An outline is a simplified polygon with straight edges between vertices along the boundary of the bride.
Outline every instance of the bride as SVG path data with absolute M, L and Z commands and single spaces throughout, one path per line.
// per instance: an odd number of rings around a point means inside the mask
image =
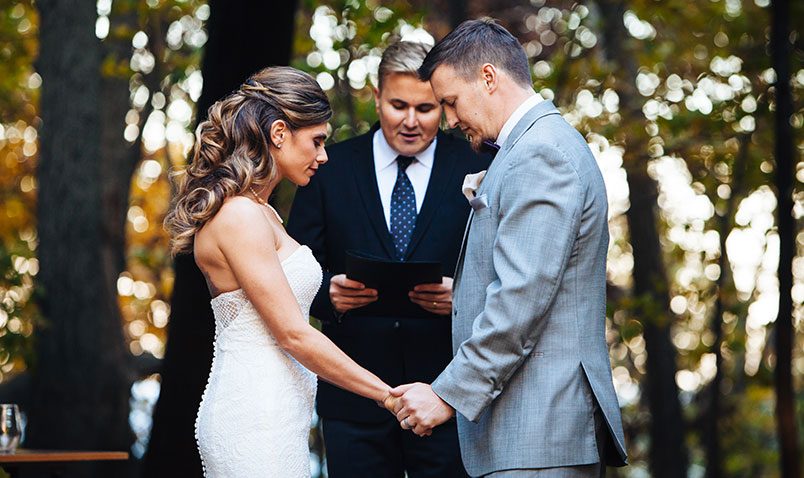
M 216 325 L 213 362 L 196 421 L 196 438 L 206 477 L 305 477 L 310 475 L 308 437 L 318 377 L 382 404 L 389 395 L 390 386 L 357 364 L 308 323 L 309 307 L 321 284 L 322 271 L 309 249 L 296 243 L 285 231 L 280 217 L 267 201 L 282 177 L 304 186 L 327 159 L 324 147 L 331 110 L 327 98 L 313 77 L 289 67 L 269 67 L 253 75 L 238 90 L 209 108 L 208 119 L 198 126 L 193 161 L 179 178 L 176 203 L 164 221 L 171 234 L 173 254 L 193 252 L 211 293 Z

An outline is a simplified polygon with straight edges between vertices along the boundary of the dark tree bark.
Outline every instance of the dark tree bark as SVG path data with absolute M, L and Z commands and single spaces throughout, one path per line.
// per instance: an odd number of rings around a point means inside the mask
M 775 323 L 775 344 L 776 360 L 775 373 L 777 429 L 781 454 L 780 459 L 781 476 L 785 478 L 801 477 L 795 406 L 795 395 L 792 376 L 792 355 L 794 332 L 792 317 L 793 311 L 791 291 L 793 283 L 792 263 L 796 253 L 795 228 L 793 213 L 793 180 L 795 173 L 793 131 L 790 121 L 793 113 L 793 100 L 790 85 L 790 67 L 791 49 L 789 36 L 790 30 L 789 22 L 790 6 L 788 0 L 774 0 L 771 5 L 771 26 L 770 47 L 772 64 L 778 81 L 774 85 L 776 106 L 775 117 L 775 150 L 776 170 L 775 183 L 778 197 L 777 220 L 780 243 L 780 257 L 778 271 L 780 299 L 777 319 Z
M 214 321 L 209 303 L 210 295 L 204 280 L 191 255 L 182 255 L 175 259 L 175 283 L 171 305 L 171 317 L 168 327 L 168 339 L 162 372 L 162 383 L 160 397 L 155 409 L 152 433 L 144 465 L 144 477 L 190 477 L 202 475 L 200 459 L 198 455 L 194 435 L 195 418 L 211 364 Z M 293 40 L 297 1 L 269 2 L 212 0 L 210 4 L 211 12 L 207 26 L 208 36 L 202 68 L 204 87 L 197 105 L 197 119 L 203 120 L 209 107 L 238 87 L 249 75 L 266 66 L 289 64 Z
M 683 477 L 687 475 L 687 457 L 684 442 L 685 427 L 675 379 L 676 368 L 676 352 L 670 337 L 671 319 L 666 276 L 657 229 L 656 206 L 658 197 L 655 183 L 639 165 L 648 162 L 639 152 L 625 153 L 625 163 L 632 163 L 627 169 L 631 206 L 627 214 L 634 259 L 634 294 L 641 304 L 639 311 L 647 354 L 645 388 L 651 417 L 650 430 L 650 464 L 652 477 Z
M 41 116 L 38 213 L 40 284 L 44 290 L 42 309 L 46 322 L 37 335 L 37 358 L 32 377 L 33 398 L 29 412 L 28 447 L 62 449 L 106 449 L 127 450 L 133 440 L 128 427 L 128 385 L 125 372 L 126 355 L 116 298 L 116 285 L 104 271 L 104 233 L 102 205 L 103 181 L 101 159 L 101 44 L 94 34 L 97 15 L 94 3 L 75 0 L 59 2 L 44 0 L 36 3 L 40 14 L 40 55 L 36 65 L 42 78 Z M 103 466 L 75 470 L 79 476 L 121 476 L 122 471 Z
M 125 247 L 125 233 L 130 194 L 131 179 L 141 158 L 140 149 L 141 141 L 129 143 L 124 139 L 125 117 L 130 108 L 129 75 L 116 72 L 102 77 L 100 84 L 100 105 L 101 131 L 100 135 L 101 169 L 102 252 L 104 279 L 111 284 L 116 284 L 117 279 L 126 266 Z M 102 44 L 102 53 L 105 58 L 116 63 L 123 61 L 128 62 L 131 55 L 130 38 L 123 39 L 108 37 Z M 136 12 L 131 11 L 112 16 L 113 27 L 122 24 L 131 29 L 137 29 Z M 110 306 L 118 308 L 117 292 L 106 299 L 113 301 Z M 144 121 L 149 111 L 145 111 L 141 116 Z
M 659 236 L 656 210 L 658 193 L 655 181 L 647 173 L 648 158 L 646 139 L 643 134 L 623 135 L 627 141 L 624 161 L 630 193 L 630 208 L 626 213 L 634 259 L 634 295 L 641 305 L 639 311 L 647 353 L 645 389 L 651 416 L 650 431 L 650 464 L 652 477 L 686 477 L 688 460 L 684 441 L 685 427 L 675 379 L 676 368 L 676 351 L 670 338 L 671 314 L 669 310 L 669 297 L 668 284 Z M 621 103 L 622 124 L 636 132 L 643 128 L 635 126 L 644 121 L 634 84 L 638 69 L 633 48 L 628 42 L 628 36 L 623 23 L 626 6 L 623 0 L 599 0 L 603 24 L 602 35 L 606 54 L 613 65 L 612 70 L 622 74 L 616 88 Z
M 723 314 L 728 309 L 729 303 L 727 296 L 734 294 L 734 284 L 726 252 L 726 240 L 733 227 L 733 219 L 740 201 L 744 195 L 744 180 L 749 159 L 750 136 L 744 134 L 739 137 L 739 151 L 733 163 L 733 174 L 731 184 L 731 194 L 728 199 L 724 213 L 717 219 L 719 235 L 720 253 L 718 260 L 720 275 L 715 284 L 716 297 L 711 322 L 711 328 L 715 338 L 711 349 L 715 356 L 716 373 L 707 390 L 708 405 L 704 418 L 704 444 L 706 451 L 707 463 L 706 478 L 717 478 L 722 476 L 722 456 L 720 443 L 719 424 L 722 414 L 722 402 L 721 389 L 724 377 L 722 348 L 723 340 Z

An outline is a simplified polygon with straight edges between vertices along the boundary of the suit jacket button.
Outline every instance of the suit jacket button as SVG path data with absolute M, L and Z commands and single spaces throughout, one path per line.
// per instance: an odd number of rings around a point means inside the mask
M 399 329 L 400 327 L 400 323 L 399 321 L 395 321 L 394 326 L 395 329 Z

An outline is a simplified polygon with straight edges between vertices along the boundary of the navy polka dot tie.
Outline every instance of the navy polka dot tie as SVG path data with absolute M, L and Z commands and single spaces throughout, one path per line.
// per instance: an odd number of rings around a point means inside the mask
M 392 193 L 391 201 L 390 230 L 394 243 L 397 260 L 402 260 L 409 244 L 415 224 L 417 215 L 415 193 L 412 185 L 405 171 L 415 158 L 399 155 L 396 160 L 398 167 L 398 175 Z

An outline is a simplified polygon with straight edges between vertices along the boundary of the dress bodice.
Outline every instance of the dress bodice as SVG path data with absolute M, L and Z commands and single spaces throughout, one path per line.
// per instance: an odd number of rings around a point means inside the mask
M 249 337 L 254 338 L 262 337 L 270 341 L 275 342 L 270 332 L 264 324 L 243 290 L 239 289 L 222 293 L 211 300 L 215 321 L 215 337 L 216 343 L 224 332 L 234 325 L 227 333 L 245 334 Z M 303 317 L 309 317 L 309 310 L 322 282 L 322 272 L 310 249 L 306 246 L 300 246 L 281 262 L 284 273 L 298 303 Z

